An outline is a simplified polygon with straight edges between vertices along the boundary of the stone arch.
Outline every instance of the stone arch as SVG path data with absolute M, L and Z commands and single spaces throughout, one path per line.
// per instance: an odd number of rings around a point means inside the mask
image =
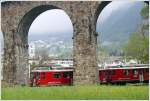
M 10 86 L 14 85 L 14 81 L 17 80 L 15 76 L 19 70 L 15 69 L 19 67 L 23 67 L 23 71 L 25 71 L 27 66 L 26 59 L 25 59 L 28 47 L 26 43 L 27 36 L 23 36 L 28 33 L 27 32 L 26 30 L 25 33 L 22 25 L 27 26 L 25 29 L 27 30 L 29 26 L 31 24 L 29 23 L 30 22 L 26 23 L 22 20 L 23 17 L 30 18 L 25 16 L 28 12 L 37 7 L 39 7 L 43 5 L 53 5 L 55 9 L 55 7 L 64 10 L 69 16 L 72 22 L 73 26 L 73 60 L 75 69 L 74 78 L 74 84 L 84 84 L 82 85 L 91 84 L 97 84 L 98 79 L 98 75 L 96 74 L 98 70 L 97 66 L 96 43 L 97 34 L 96 33 L 96 28 L 94 22 L 96 18 L 95 15 L 97 11 L 97 7 L 103 2 L 99 1 L 85 1 L 87 2 L 79 1 L 11 1 L 7 2 L 3 2 L 2 5 L 1 13 L 2 17 L 2 28 L 4 32 L 5 44 L 6 49 L 5 50 L 5 61 L 4 65 L 5 73 L 5 77 L 4 81 L 9 82 Z M 41 12 L 47 9 L 51 9 L 47 6 L 47 8 L 43 8 L 40 10 Z M 35 12 L 34 13 L 38 15 L 39 11 Z M 27 80 L 22 79 L 22 82 Z M 26 76 L 27 78 L 27 74 L 23 74 Z M 24 73 L 26 72 L 21 72 Z
M 1 78 L 2 81 L 3 77 L 3 58 L 2 54 L 4 47 L 3 43 L 4 45 L 4 35 L 3 37 L 4 33 L 3 35 L 2 31 L 0 31 L 0 64 L 1 76 L 0 74 Z
M 103 1 L 99 4 L 98 5 L 94 14 L 94 28 L 96 36 L 98 36 L 98 33 L 96 31 L 96 25 L 98 18 L 102 11 L 106 6 L 112 2 L 114 1 Z M 149 1 L 140 1 L 138 2 L 143 2 L 149 6 Z M 96 37 L 96 41 L 97 43 L 97 38 L 99 37 Z M 96 45 L 97 45 L 97 44 L 96 43 Z M 96 52 L 97 52 L 97 51 L 96 50 Z
M 18 34 L 20 35 L 21 39 L 25 39 L 21 41 L 23 41 L 23 42 L 27 41 L 27 37 L 29 37 L 25 35 L 27 34 L 30 27 L 30 26 L 35 18 L 39 15 L 45 11 L 53 9 L 61 9 L 57 7 L 52 5 L 41 5 L 32 9 L 24 15 L 20 22 L 18 26 L 17 33 Z
M 27 80 L 29 74 L 28 73 L 28 59 L 27 61 L 28 57 L 28 32 L 30 27 L 32 23 L 36 18 L 38 16 L 42 13 L 48 10 L 57 9 L 59 9 L 64 10 L 56 6 L 50 5 L 41 5 L 33 8 L 23 16 L 18 26 L 15 41 L 16 45 L 15 50 L 16 54 L 16 58 L 18 62 L 17 69 L 16 77 L 17 81 L 18 82 L 22 84 L 27 84 L 28 80 L 28 78 Z
M 108 4 L 111 3 L 112 1 L 104 1 L 102 2 L 98 5 L 97 9 L 96 8 L 95 15 L 94 15 L 94 24 L 96 26 L 96 23 L 97 23 L 98 16 L 99 17 L 100 14 L 104 8 L 107 6 Z M 142 1 L 145 2 L 147 5 L 149 5 L 149 1 Z M 95 27 L 96 28 L 96 27 Z M 95 30 L 96 30 L 96 29 Z
M 99 4 L 97 8 L 94 16 L 94 20 L 95 30 L 96 32 L 96 24 L 99 16 L 102 11 L 108 4 L 112 2 L 113 1 L 103 1 L 103 2 Z

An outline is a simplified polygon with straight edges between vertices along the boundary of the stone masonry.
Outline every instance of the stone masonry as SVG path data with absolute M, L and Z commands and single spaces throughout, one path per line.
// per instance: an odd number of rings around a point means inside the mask
M 3 2 L 1 5 L 1 15 L 2 27 L 2 31 L 4 38 L 4 64 L 3 75 L 4 81 L 11 85 L 9 86 L 16 84 L 14 83 L 21 84 L 27 84 L 28 82 L 28 31 L 34 19 L 40 14 L 47 10 L 54 9 L 61 9 L 65 11 L 69 16 L 72 22 L 74 31 L 73 36 L 73 55 L 74 53 L 73 60 L 75 69 L 74 78 L 74 84 L 83 84 L 81 85 L 90 84 L 97 84 L 98 82 L 97 58 L 96 51 L 97 43 L 96 22 L 99 15 L 102 10 L 109 2 L 105 1 L 104 2 L 94 1 L 9 1 L 7 2 Z

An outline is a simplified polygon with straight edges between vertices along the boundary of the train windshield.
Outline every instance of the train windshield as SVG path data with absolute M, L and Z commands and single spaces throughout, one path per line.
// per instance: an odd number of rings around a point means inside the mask
M 59 73 L 54 73 L 54 78 L 61 78 L 61 74 Z
M 64 72 L 64 73 L 63 77 L 66 78 L 73 78 L 73 72 Z

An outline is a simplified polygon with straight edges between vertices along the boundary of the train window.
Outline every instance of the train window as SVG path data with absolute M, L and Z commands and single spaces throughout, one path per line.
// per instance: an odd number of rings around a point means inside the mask
M 149 73 L 149 69 L 145 69 L 145 73 Z
M 70 78 L 70 72 L 64 72 L 64 73 L 63 77 L 66 78 Z
M 113 75 L 115 75 L 115 70 L 112 70 L 111 73 Z
M 64 73 L 63 77 L 66 78 L 73 78 L 73 72 L 64 72 Z
M 59 73 L 55 73 L 54 76 L 54 78 L 61 78 L 61 74 Z
M 129 70 L 124 70 L 124 75 L 128 76 L 129 74 Z
M 136 70 L 132 70 L 133 74 L 133 75 L 137 75 L 138 73 L 138 71 Z
M 46 74 L 47 73 L 43 72 L 41 74 L 41 79 L 46 79 Z

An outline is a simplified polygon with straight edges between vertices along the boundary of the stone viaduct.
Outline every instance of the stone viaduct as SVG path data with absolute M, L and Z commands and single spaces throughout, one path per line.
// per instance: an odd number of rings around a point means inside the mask
M 4 59 L 3 78 L 10 86 L 14 84 L 14 83 L 21 84 L 27 84 L 28 80 L 28 31 L 34 19 L 40 14 L 47 10 L 56 9 L 61 9 L 65 11 L 68 15 L 70 18 L 72 22 L 74 31 L 72 39 L 73 39 L 73 55 L 74 53 L 73 60 L 75 69 L 74 78 L 74 84 L 94 84 L 98 83 L 97 58 L 96 52 L 97 42 L 97 38 L 98 34 L 96 32 L 96 22 L 99 15 L 102 10 L 109 2 L 107 1 L 102 2 L 98 1 L 7 1 L 9 2 L 5 2 L 1 3 L 1 23 L 2 31 L 4 39 Z

